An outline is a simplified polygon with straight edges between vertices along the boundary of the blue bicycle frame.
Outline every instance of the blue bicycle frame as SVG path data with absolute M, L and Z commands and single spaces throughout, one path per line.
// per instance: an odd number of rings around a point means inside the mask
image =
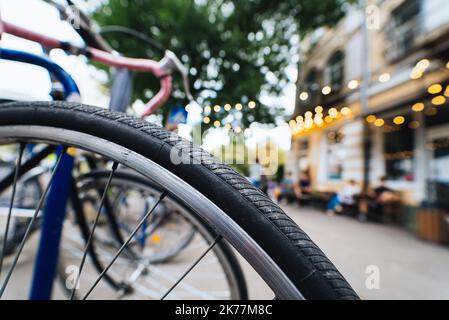
M 33 300 L 47 300 L 51 298 L 53 283 L 56 275 L 58 264 L 58 256 L 62 231 L 70 189 L 70 181 L 74 164 L 74 157 L 68 153 L 65 153 L 62 159 L 51 186 L 42 218 L 41 235 L 33 275 L 32 285 L 29 298 Z M 43 67 L 51 74 L 62 84 L 64 91 L 64 96 L 66 100 L 80 100 L 80 92 L 75 82 L 69 74 L 58 65 L 45 57 L 20 51 L 0 48 L 0 59 L 8 60 L 30 64 Z M 58 151 L 59 155 L 62 150 L 61 148 Z

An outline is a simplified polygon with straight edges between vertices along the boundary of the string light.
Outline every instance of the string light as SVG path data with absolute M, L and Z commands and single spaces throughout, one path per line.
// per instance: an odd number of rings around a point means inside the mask
M 254 109 L 256 106 L 256 102 L 252 101 L 251 100 L 248 104 L 248 106 L 250 109 Z
M 437 105 L 435 106 L 440 106 L 446 103 L 446 97 L 442 95 L 438 96 L 432 99 L 432 104 Z
M 447 86 L 444 94 L 446 97 L 449 97 L 449 86 Z
M 296 120 L 298 123 L 302 123 L 304 120 L 304 118 L 302 116 L 298 116 L 297 118 L 296 116 Z
M 332 108 L 328 110 L 330 111 L 328 112 L 331 117 L 333 118 L 337 118 L 338 116 L 338 110 L 336 108 Z
M 348 82 L 348 87 L 350 90 L 354 90 L 358 88 L 360 84 L 358 80 L 352 80 Z
M 230 130 L 232 128 L 231 124 L 227 123 L 225 126 L 225 129 Z
M 428 92 L 431 94 L 437 94 L 441 92 L 442 92 L 443 88 L 441 84 L 435 84 L 431 85 L 428 89 Z
M 235 105 L 236 110 L 241 111 L 243 109 L 243 105 L 240 103 L 239 103 Z
M 379 118 L 380 119 L 376 119 L 374 122 L 374 124 L 376 127 L 380 127 L 384 126 L 385 122 L 384 120 Z
M 216 128 L 220 127 L 221 124 L 220 121 L 216 120 L 215 122 L 214 120 L 214 125 Z
M 237 127 L 233 130 L 237 133 L 241 133 L 242 131 L 241 127 Z
M 449 62 L 447 62 L 446 67 L 448 70 L 449 68 Z
M 427 59 L 423 59 L 419 61 L 416 65 L 417 70 L 425 71 L 430 65 L 430 61 Z
M 422 103 L 417 103 L 412 106 L 412 110 L 416 112 L 421 112 L 425 109 L 425 105 Z
M 230 111 L 232 107 L 231 106 L 230 104 L 225 104 L 224 108 L 226 111 Z
M 315 108 L 315 112 L 318 113 L 323 113 L 324 109 L 322 106 L 318 106 Z
M 405 123 L 405 117 L 401 116 L 398 116 L 393 119 L 394 124 L 399 125 L 401 125 Z
M 308 119 L 312 118 L 313 117 L 313 113 L 310 111 L 309 111 L 305 113 L 305 118 Z
M 328 95 L 332 92 L 332 88 L 329 86 L 325 86 L 324 88 L 323 86 L 322 93 L 324 95 Z
M 328 115 L 328 116 L 325 117 L 324 121 L 329 124 L 333 121 L 333 118 L 332 117 Z
M 302 92 L 299 97 L 301 101 L 305 101 L 309 98 L 309 94 L 306 92 Z
M 210 119 L 209 117 L 204 117 L 203 121 L 205 124 L 209 124 L 211 120 Z
M 206 113 L 210 113 L 211 111 L 211 107 L 210 106 L 206 106 L 204 109 L 205 114 Z
M 423 74 L 423 71 L 419 70 L 415 68 L 411 71 L 410 78 L 413 80 L 417 80 L 421 78 L 422 78 Z
M 388 73 L 384 73 L 379 76 L 379 80 L 381 83 L 385 83 L 389 81 L 391 79 L 391 75 Z
M 217 105 L 214 106 L 214 111 L 216 112 L 220 112 L 221 110 L 221 106 Z
M 376 120 L 377 119 L 376 116 L 372 115 L 368 115 L 370 116 L 367 116 L 366 121 L 369 123 L 374 123 Z
M 294 127 L 296 126 L 296 121 L 294 120 L 290 120 L 289 122 L 289 126 L 293 128 Z

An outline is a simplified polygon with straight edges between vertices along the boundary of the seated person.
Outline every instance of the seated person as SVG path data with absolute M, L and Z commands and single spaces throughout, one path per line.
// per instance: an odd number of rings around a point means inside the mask
M 276 195 L 277 201 L 279 202 L 285 199 L 288 203 L 292 202 L 295 198 L 296 197 L 294 191 L 294 185 L 291 172 L 287 172 L 280 184 L 279 190 Z
M 308 172 L 302 172 L 300 176 L 300 178 L 298 182 L 294 187 L 294 191 L 296 198 L 298 201 L 299 204 L 300 202 L 304 197 L 312 192 L 311 181 L 310 176 Z
M 345 184 L 341 190 L 337 193 L 333 195 L 328 204 L 327 209 L 328 214 L 332 215 L 336 213 L 342 213 L 344 205 L 351 206 L 356 204 L 356 196 L 360 195 L 361 190 L 357 184 L 355 180 L 351 180 Z
M 395 191 L 391 189 L 386 186 L 387 177 L 382 177 L 380 180 L 379 186 L 377 187 L 360 200 L 359 209 L 360 213 L 358 217 L 360 221 L 364 221 L 368 220 L 368 214 L 373 213 L 379 216 L 382 215 L 383 208 L 387 205 L 398 202 L 400 199 L 399 194 Z

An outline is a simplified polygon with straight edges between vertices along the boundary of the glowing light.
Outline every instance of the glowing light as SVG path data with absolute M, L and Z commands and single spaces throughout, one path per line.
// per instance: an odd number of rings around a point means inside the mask
M 214 111 L 216 112 L 220 112 L 221 110 L 221 106 L 217 105 L 214 106 Z
M 203 121 L 205 124 L 209 124 L 211 120 L 210 119 L 209 117 L 204 117 Z
M 446 103 L 446 97 L 441 95 L 439 96 L 438 96 L 432 99 L 432 104 L 437 105 L 435 106 L 440 106 Z
M 214 120 L 214 125 L 216 128 L 220 127 L 221 124 L 220 121 L 216 120 L 215 122 Z
M 296 126 L 296 121 L 294 120 L 290 120 L 289 122 L 289 126 L 293 128 L 294 127 Z
M 251 100 L 248 104 L 248 106 L 250 109 L 254 109 L 256 106 L 256 102 L 252 101 Z
M 318 113 L 323 113 L 324 109 L 322 106 L 318 106 L 315 108 L 315 112 Z
M 236 110 L 241 111 L 243 109 L 243 105 L 239 103 L 235 105 Z
M 309 119 L 313 117 L 313 113 L 310 111 L 306 112 L 305 115 L 306 119 L 309 118 Z
M 304 120 L 304 118 L 302 116 L 298 116 L 297 118 L 296 116 L 296 120 L 298 123 L 302 123 Z
M 425 105 L 422 103 L 417 103 L 412 106 L 412 110 L 416 112 L 420 112 L 424 110 L 425 109 Z
M 331 117 L 334 118 L 338 117 L 338 110 L 336 108 L 332 108 L 328 110 L 330 111 L 328 112 Z
M 324 120 L 325 120 L 325 122 L 329 124 L 330 123 L 334 120 L 333 119 L 331 116 L 326 116 Z
M 324 88 L 323 86 L 322 93 L 324 95 L 328 95 L 332 92 L 332 88 L 329 86 L 325 86 Z
M 449 62 L 447 62 L 446 67 L 448 70 L 449 68 Z
M 432 85 L 428 88 L 428 92 L 431 94 L 436 94 L 440 93 L 443 89 L 442 85 L 440 84 L 434 84 Z
M 410 75 L 410 78 L 414 80 L 416 80 L 422 78 L 423 74 L 423 72 L 422 71 L 415 68 L 416 69 L 413 69 Z
M 230 130 L 232 128 L 231 123 L 230 125 L 229 123 L 225 125 L 225 129 Z
M 322 118 L 323 117 L 316 117 L 314 120 L 315 124 L 318 126 L 322 126 L 324 122 Z
M 205 114 L 206 113 L 210 113 L 211 111 L 211 107 L 210 106 L 206 106 L 204 109 Z
M 393 119 L 394 124 L 399 125 L 401 125 L 405 123 L 405 118 L 402 116 L 398 116 Z
M 374 124 L 376 127 L 380 127 L 384 126 L 385 122 L 383 119 L 376 119 L 374 123 Z
M 370 116 L 367 116 L 366 121 L 369 123 L 374 123 L 376 120 L 377 119 L 376 116 L 372 115 L 368 115 Z
M 379 80 L 381 83 L 385 83 L 389 81 L 391 79 L 391 75 L 388 73 L 384 73 L 379 76 Z
M 358 80 L 352 80 L 348 82 L 348 87 L 350 90 L 354 90 L 358 88 L 360 84 Z
M 305 101 L 309 98 L 309 94 L 306 92 L 302 92 L 299 96 L 299 97 L 301 101 Z
M 421 60 L 417 63 L 416 68 L 423 71 L 427 69 L 430 65 L 430 61 L 427 59 L 423 59 Z
M 310 129 L 312 128 L 314 123 L 312 119 L 307 119 L 305 122 L 305 127 L 306 129 Z
M 449 97 L 449 86 L 447 86 L 444 94 L 446 97 Z
M 231 106 L 230 104 L 225 104 L 224 108 L 226 111 L 230 111 L 232 107 Z
M 344 116 L 348 116 L 352 114 L 352 110 L 348 107 L 343 107 L 341 110 L 341 114 Z
M 239 127 L 237 127 L 233 130 L 237 133 L 241 133 L 242 131 L 243 130 Z

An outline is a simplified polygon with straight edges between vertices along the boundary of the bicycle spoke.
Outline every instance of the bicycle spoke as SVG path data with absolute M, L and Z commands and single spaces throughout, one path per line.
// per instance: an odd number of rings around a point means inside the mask
M 125 242 L 118 251 L 113 258 L 106 268 L 105 268 L 91 287 L 83 298 L 83 300 L 86 300 L 87 298 L 97 285 L 112 266 L 119 256 L 132 240 L 135 235 L 160 203 L 165 197 L 168 194 L 165 190 L 160 196 L 158 200 L 152 208 L 148 211 L 135 228 L 131 234 L 130 234 Z
M 74 299 L 76 288 L 81 276 L 88 252 L 91 245 L 94 233 L 98 224 L 99 218 L 105 202 L 106 197 L 114 175 L 118 167 L 118 163 L 114 162 L 106 185 L 104 189 L 102 197 L 96 215 L 95 219 L 93 224 L 85 247 L 80 265 L 78 270 L 78 274 L 76 278 L 75 285 L 72 290 L 70 300 Z
M 33 216 L 29 222 L 26 230 L 21 242 L 18 250 L 15 256 L 11 267 L 8 273 L 0 290 L 0 298 L 1 298 L 6 288 L 14 270 L 18 262 L 19 258 L 34 224 L 38 214 L 42 207 L 48 193 L 54 177 L 61 162 L 64 155 L 65 155 L 68 148 L 64 147 L 57 160 L 55 165 L 53 169 L 48 183 L 43 193 L 40 198 L 36 209 Z
M 220 235 L 216 237 L 216 238 L 207 249 L 186 271 L 166 293 L 162 296 L 161 300 L 164 300 L 179 284 L 196 266 L 214 247 L 222 238 L 222 236 Z
M 9 231 L 12 213 L 12 211 L 14 204 L 15 197 L 18 178 L 23 155 L 25 146 L 23 143 L 20 143 L 20 147 L 19 156 L 16 165 L 15 169 L 14 176 L 12 191 L 9 208 L 3 240 L 3 244 L 2 249 L 0 256 L 0 280 L 3 266 L 4 257 L 6 250 Z

